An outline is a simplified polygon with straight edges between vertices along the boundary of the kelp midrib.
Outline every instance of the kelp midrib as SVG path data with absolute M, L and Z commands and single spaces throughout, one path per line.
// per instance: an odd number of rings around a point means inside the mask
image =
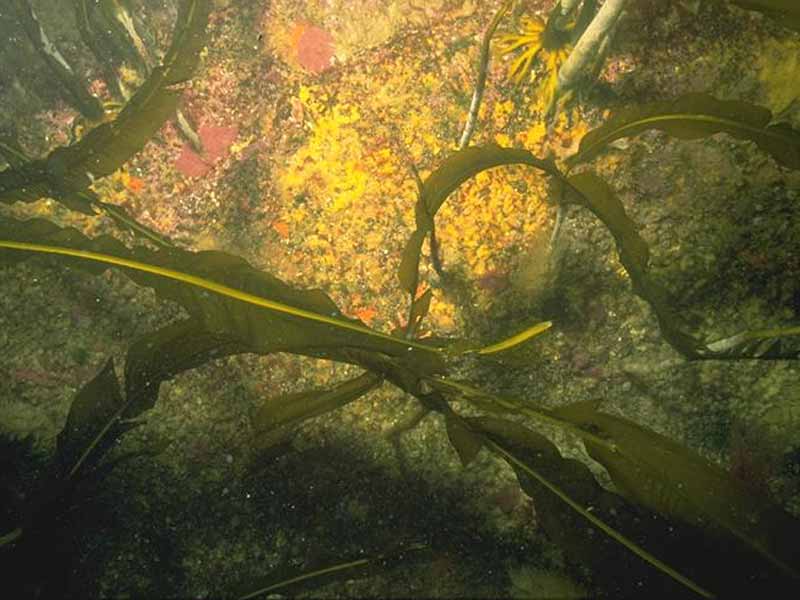
M 264 308 L 291 316 L 303 318 L 379 338 L 400 346 L 437 353 L 442 353 L 442 348 L 426 345 L 413 340 L 403 340 L 371 329 L 366 327 L 304 309 L 291 306 L 271 300 L 194 275 L 171 269 L 120 257 L 85 250 L 6 240 L 0 240 L 0 247 L 16 250 L 73 257 L 135 270 L 170 279 Z
M 590 523 L 631 552 L 658 570 L 704 598 L 714 599 L 716 595 L 702 587 L 670 566 L 629 538 L 597 517 L 587 508 L 583 507 L 560 488 L 494 441 L 489 441 L 490 447 L 513 466 L 520 469 L 535 480 Z
M 166 278 L 209 291 L 243 302 L 290 316 L 309 320 L 390 342 L 400 355 L 413 349 L 439 355 L 464 354 L 474 353 L 481 354 L 492 354 L 510 349 L 546 331 L 552 324 L 548 322 L 540 323 L 515 334 L 510 337 L 486 346 L 467 347 L 466 349 L 452 348 L 450 344 L 439 345 L 425 344 L 412 338 L 401 338 L 374 330 L 366 326 L 272 300 L 192 274 L 127 258 L 86 250 L 41 244 L 0 239 L 0 246 L 12 250 L 17 250 L 76 258 L 129 269 Z

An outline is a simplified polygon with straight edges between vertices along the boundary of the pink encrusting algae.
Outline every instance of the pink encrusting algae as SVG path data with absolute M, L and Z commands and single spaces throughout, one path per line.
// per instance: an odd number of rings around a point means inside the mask
M 183 146 L 181 152 L 175 164 L 177 170 L 187 177 L 199 177 L 205 175 L 218 160 L 227 156 L 230 147 L 237 137 L 239 132 L 237 126 L 229 127 L 204 125 L 199 128 L 198 132 L 203 148 L 203 155 L 198 154 L 187 141 Z
M 297 33 L 296 44 L 297 61 L 302 67 L 315 74 L 321 73 L 330 67 L 334 52 L 334 40 L 330 33 L 314 25 L 297 24 L 296 29 Z

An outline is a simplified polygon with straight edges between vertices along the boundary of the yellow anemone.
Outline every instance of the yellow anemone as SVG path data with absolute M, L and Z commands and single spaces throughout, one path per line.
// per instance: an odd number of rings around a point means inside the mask
M 545 25 L 539 18 L 522 17 L 522 31 L 518 33 L 506 34 L 499 36 L 497 41 L 500 53 L 504 55 L 512 53 L 521 48 L 524 49 L 509 67 L 509 75 L 516 83 L 520 83 L 531 70 L 533 62 L 543 45 Z
M 531 82 L 540 78 L 538 103 L 543 109 L 548 109 L 554 97 L 560 68 L 568 56 L 571 49 L 565 32 L 557 32 L 549 29 L 541 19 L 526 16 L 521 19 L 521 32 L 499 35 L 497 42 L 500 54 L 505 55 L 520 51 L 508 67 L 508 76 L 518 85 L 529 75 Z M 534 71 L 533 65 L 537 59 L 543 67 L 541 74 Z

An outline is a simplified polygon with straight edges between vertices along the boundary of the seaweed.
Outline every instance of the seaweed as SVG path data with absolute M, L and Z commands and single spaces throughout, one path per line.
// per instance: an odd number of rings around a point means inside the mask
M 771 18 L 783 25 L 796 31 L 800 31 L 800 6 L 792 0 L 729 0 L 735 5 L 748 10 L 760 12 L 766 16 Z
M 640 594 L 642 589 L 658 589 L 659 593 L 673 597 L 732 597 L 765 592 L 779 594 L 796 585 L 796 574 L 787 574 L 762 556 L 760 560 L 733 536 L 710 532 L 705 523 L 684 518 L 672 509 L 657 509 L 634 501 L 628 493 L 619 494 L 602 488 L 585 464 L 576 460 L 563 458 L 554 444 L 545 437 L 511 421 L 488 417 L 466 419 L 468 425 L 482 436 L 489 448 L 507 461 L 514 470 L 525 492 L 535 499 L 536 506 L 542 509 L 542 526 L 549 535 L 583 563 L 591 566 L 599 585 L 614 597 L 630 597 Z M 644 550 L 655 539 L 659 539 L 659 557 L 652 556 Z M 664 499 L 681 492 L 680 488 L 664 483 Z M 636 450 L 647 452 L 653 432 L 648 432 Z M 791 541 L 791 533 L 765 529 L 761 530 Z M 790 559 L 797 562 L 790 545 L 782 549 Z M 690 495 L 708 498 L 710 494 L 702 490 Z M 719 498 L 718 509 L 725 511 L 724 500 Z M 725 497 L 738 503 L 742 495 Z M 721 481 L 731 481 L 722 474 Z M 790 521 L 796 530 L 797 521 Z
M 92 120 L 99 120 L 103 114 L 103 108 L 98 98 L 92 95 L 59 50 L 47 36 L 28 0 L 12 0 L 11 4 L 19 22 L 30 42 L 43 60 L 60 85 L 59 89 L 63 95 L 75 105 L 83 115 Z
M 64 427 L 58 435 L 56 449 L 39 488 L 22 510 L 16 527 L 0 537 L 0 554 L 7 565 L 18 564 L 21 568 L 9 569 L 6 584 L 13 596 L 40 597 L 69 594 L 69 579 L 75 552 L 81 533 L 81 524 L 88 519 L 93 500 L 106 477 L 123 461 L 159 451 L 155 448 L 109 456 L 123 435 L 141 423 L 140 416 L 155 405 L 160 384 L 187 369 L 193 368 L 213 358 L 240 352 L 242 348 L 229 338 L 204 331 L 196 321 L 188 319 L 144 335 L 131 345 L 126 356 L 124 391 L 115 372 L 113 359 L 109 359 L 98 373 L 75 394 Z M 30 565 L 39 565 L 38 569 L 31 570 Z
M 573 174 L 525 149 L 483 145 L 453 151 L 417 186 L 416 225 L 402 253 L 397 279 L 409 299 L 407 326 L 386 334 L 344 314 L 323 291 L 298 289 L 234 254 L 216 251 L 190 252 L 176 247 L 121 212 L 116 221 L 159 246 L 128 246 L 113 236 L 90 237 L 46 220 L 0 218 L 0 265 L 9 266 L 37 257 L 96 276 L 116 268 L 137 285 L 154 290 L 159 300 L 175 303 L 189 316 L 138 337 L 127 350 L 122 384 L 111 359 L 76 393 L 39 494 L 17 515 L 18 523 L 0 534 L 0 557 L 10 565 L 32 560 L 42 551 L 56 568 L 50 573 L 16 574 L 9 589 L 43 597 L 63 588 L 75 533 L 64 524 L 87 503 L 84 490 L 98 487 L 118 463 L 141 455 L 114 451 L 125 434 L 141 424 L 158 400 L 161 384 L 183 372 L 228 355 L 285 352 L 359 366 L 361 373 L 331 387 L 270 396 L 255 414 L 254 448 L 268 457 L 291 450 L 292 433 L 306 420 L 340 409 L 386 382 L 414 396 L 424 410 L 441 414 L 449 441 L 465 467 L 486 449 L 510 464 L 524 492 L 535 501 L 544 531 L 573 557 L 591 567 L 598 582 L 615 595 L 628 596 L 644 585 L 678 596 L 712 597 L 798 587 L 800 568 L 793 546 L 800 531 L 799 522 L 774 503 L 737 483 L 731 474 L 671 440 L 625 418 L 600 412 L 598 403 L 568 403 L 558 409 L 544 409 L 526 399 L 488 391 L 456 377 L 465 356 L 477 361 L 514 349 L 552 328 L 549 321 L 537 323 L 496 343 L 420 337 L 420 325 L 431 309 L 432 289 L 420 294 L 420 262 L 425 238 L 433 239 L 436 214 L 459 186 L 486 170 L 514 165 L 534 168 L 549 179 L 556 204 L 576 205 L 594 214 L 613 236 L 634 292 L 652 306 L 664 339 L 688 360 L 794 360 L 800 358 L 799 329 L 795 324 L 745 332 L 706 344 L 682 319 L 668 293 L 650 274 L 649 247 L 609 185 L 589 170 Z M 203 46 L 209 1 L 184 0 L 168 54 L 113 122 L 98 126 L 77 143 L 54 150 L 44 159 L 28 160 L 14 139 L 0 140 L 11 167 L 0 173 L 0 200 L 9 203 L 53 196 L 70 209 L 90 214 L 107 206 L 88 189 L 93 179 L 111 174 L 147 143 L 176 108 L 180 93 L 176 87 L 191 78 Z M 773 124 L 770 112 L 756 105 L 695 94 L 622 111 L 583 138 L 578 153 L 565 161 L 570 168 L 598 156 L 612 141 L 654 128 L 685 140 L 723 133 L 753 142 L 786 169 L 800 169 L 800 133 L 785 124 Z M 246 599 L 295 585 L 319 584 L 322 578 L 380 566 L 430 546 L 417 542 L 397 545 L 371 558 L 360 557 L 306 571 L 292 570 L 241 586 Z M 604 488 L 584 463 L 563 457 L 551 440 L 510 419 L 509 414 L 579 438 L 591 458 L 608 471 L 617 491 Z M 513 69 L 526 71 L 532 58 L 524 58 Z M 707 560 L 709 547 L 725 560 Z M 474 418 L 462 403 L 484 415 Z M 53 538 L 63 542 L 47 549 Z
M 568 163 L 573 166 L 591 159 L 616 140 L 656 128 L 680 139 L 697 139 L 723 132 L 740 139 L 753 141 L 764 151 L 768 153 L 780 164 L 791 169 L 800 169 L 800 134 L 787 124 L 773 124 L 773 116 L 769 110 L 753 104 L 734 100 L 721 101 L 708 94 L 691 93 L 669 101 L 636 106 L 617 112 L 608 119 L 604 125 L 589 132 L 582 138 L 578 153 L 568 159 Z
M 103 202 L 88 188 L 93 182 L 114 172 L 146 144 L 176 110 L 181 94 L 180 85 L 188 80 L 196 68 L 205 40 L 205 32 L 210 6 L 208 0 L 183 0 L 181 4 L 170 46 L 161 65 L 152 70 L 148 78 L 131 98 L 113 121 L 101 124 L 90 131 L 79 141 L 69 146 L 56 148 L 45 158 L 25 161 L 13 168 L 0 172 L 0 203 L 34 202 L 43 197 L 50 197 L 64 204 L 67 208 L 91 215 L 98 209 L 106 211 L 117 223 L 138 233 L 159 244 L 166 243 L 160 236 L 127 216 L 123 210 Z

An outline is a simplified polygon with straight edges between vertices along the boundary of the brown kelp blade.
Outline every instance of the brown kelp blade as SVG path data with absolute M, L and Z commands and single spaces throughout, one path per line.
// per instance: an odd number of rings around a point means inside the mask
M 731 0 L 732 3 L 742 8 L 760 12 L 784 26 L 800 32 L 800 3 L 795 0 Z
M 617 487 L 626 497 L 668 517 L 734 537 L 791 578 L 800 582 L 800 557 L 795 548 L 800 535 L 800 522 L 767 499 L 754 495 L 725 471 L 680 444 L 624 418 L 599 412 L 596 402 L 580 402 L 553 411 L 558 417 L 571 421 L 577 426 L 611 442 L 614 450 L 610 451 L 608 445 L 597 445 L 590 439 L 583 439 L 589 454 L 607 469 Z
M 156 251 L 141 247 L 129 249 L 115 239 L 107 236 L 90 240 L 72 228 L 61 228 L 43 220 L 17 221 L 8 219 L 0 221 L 0 263 L 22 260 L 34 254 L 58 257 L 63 263 L 97 274 L 109 268 L 119 268 L 137 284 L 153 288 L 160 297 L 177 302 L 208 331 L 228 335 L 254 353 L 289 351 L 320 357 L 347 359 L 345 349 L 354 348 L 379 352 L 405 362 L 415 360 L 420 373 L 432 373 L 442 368 L 441 350 L 412 340 L 406 340 L 373 330 L 357 320 L 344 317 L 330 298 L 319 290 L 301 290 L 295 289 L 267 273 L 254 268 L 241 258 L 221 252 L 190 252 L 174 249 Z
M 128 405 L 122 395 L 117 377 L 114 372 L 113 360 L 109 359 L 97 375 L 79 390 L 72 402 L 65 426 L 59 434 L 57 441 L 57 459 L 61 466 L 61 476 L 66 479 L 74 477 L 87 463 L 91 456 L 96 463 L 97 457 L 105 453 L 129 425 L 124 425 L 120 420 Z
M 490 393 L 464 382 L 441 376 L 426 377 L 425 381 L 434 389 L 448 397 L 466 401 L 474 405 L 478 409 L 496 414 L 514 414 L 524 416 L 544 425 L 558 428 L 584 439 L 590 440 L 597 444 L 607 444 L 609 451 L 614 451 L 613 444 L 576 425 L 569 420 L 560 417 L 550 410 L 538 407 L 528 401 L 515 397 Z M 461 453 L 458 443 L 454 441 L 455 448 Z
M 484 445 L 484 439 L 466 426 L 463 420 L 454 413 L 445 413 L 445 420 L 446 429 L 449 441 L 457 453 L 463 466 L 467 466 L 472 462 Z
M 417 229 L 411 235 L 404 248 L 401 258 L 398 274 L 401 287 L 404 291 L 413 296 L 416 292 L 418 286 L 419 272 L 419 265 L 423 242 L 428 230 Z
M 717 359 L 724 360 L 747 359 L 776 359 L 793 360 L 800 357 L 800 328 L 794 325 L 742 332 L 734 336 L 706 344 L 690 333 L 687 325 L 677 311 L 669 293 L 649 274 L 649 247 L 638 231 L 637 225 L 628 217 L 624 207 L 610 186 L 602 179 L 593 173 L 585 171 L 569 177 L 566 181 L 573 188 L 565 201 L 578 203 L 587 208 L 609 229 L 615 239 L 620 260 L 631 280 L 634 292 L 650 304 L 656 315 L 664 338 L 677 350 L 690 359 Z
M 205 42 L 205 32 L 211 0 L 184 0 L 180 5 L 171 45 L 161 66 L 154 69 L 144 84 L 140 87 L 114 121 L 100 126 L 91 131 L 75 145 L 55 152 L 48 158 L 48 162 L 59 162 L 59 167 L 69 172 L 90 173 L 95 178 L 104 177 L 114 172 L 143 147 L 174 112 L 181 94 L 180 90 L 175 87 L 192 77 Z
M 426 236 L 433 228 L 433 219 L 444 202 L 460 185 L 485 170 L 507 165 L 526 165 L 534 167 L 548 174 L 559 173 L 550 162 L 537 158 L 527 150 L 501 147 L 496 145 L 470 147 L 454 152 L 435 170 L 423 182 L 420 195 L 415 206 L 416 227 L 404 249 L 398 274 L 402 289 L 414 295 L 418 281 L 419 261 L 423 242 Z
M 800 133 L 787 124 L 771 124 L 772 114 L 768 109 L 746 102 L 731 100 L 719 100 L 709 94 L 691 93 L 672 100 L 628 107 L 614 114 L 600 127 L 590 131 L 582 138 L 578 152 L 566 161 L 571 166 L 593 159 L 613 141 L 655 129 L 682 139 L 697 139 L 720 133 L 726 133 L 737 138 L 754 142 L 764 151 L 768 153 L 780 164 L 791 169 L 800 169 Z
M 185 319 L 141 336 L 129 347 L 125 362 L 125 391 L 123 395 L 113 368 L 113 363 L 110 359 L 101 371 L 75 395 L 64 427 L 58 437 L 57 456 L 64 474 L 71 477 L 82 469 L 86 460 L 92 457 L 94 462 L 107 451 L 120 436 L 131 427 L 137 417 L 155 405 L 161 383 L 184 371 L 198 367 L 210 360 L 245 351 L 244 347 L 228 336 L 204 330 L 197 319 Z
M 205 331 L 196 320 L 187 319 L 142 336 L 129 347 L 125 363 L 125 394 L 121 389 L 112 360 L 108 360 L 96 375 L 78 391 L 72 401 L 66 422 L 58 436 L 50 476 L 38 494 L 30 502 L 28 511 L 19 527 L 0 537 L 0 546 L 13 542 L 25 536 L 28 543 L 38 543 L 27 538 L 28 530 L 47 531 L 75 504 L 74 491 L 79 490 L 87 478 L 97 480 L 123 460 L 143 454 L 148 451 L 135 451 L 109 460 L 105 457 L 116 445 L 123 434 L 137 425 L 139 416 L 155 404 L 161 383 L 183 371 L 197 367 L 212 359 L 240 352 L 244 349 L 226 336 Z
M 256 449 L 266 451 L 283 442 L 290 436 L 294 428 L 306 420 L 340 408 L 356 400 L 380 385 L 382 378 L 372 373 L 368 372 L 325 389 L 317 389 L 282 395 L 265 399 L 253 417 L 253 423 Z
M 18 167 L 0 172 L 0 202 L 33 201 L 45 196 L 50 196 L 64 203 L 68 208 L 94 215 L 91 204 L 75 198 L 75 192 L 85 191 L 93 180 L 113 173 L 142 148 L 174 112 L 181 92 L 175 87 L 192 77 L 205 41 L 205 32 L 211 0 L 182 0 L 171 45 L 161 66 L 154 69 L 143 85 L 139 88 L 114 121 L 96 127 L 75 144 L 54 150 L 44 159 L 32 161 Z
M 474 433 L 483 437 L 488 448 L 506 460 L 514 470 L 523 489 L 534 501 L 541 524 L 550 537 L 576 559 L 592 567 L 600 580 L 613 587 L 616 595 L 628 598 L 634 591 L 642 593 L 641 585 L 668 592 L 669 597 L 680 597 L 688 590 L 701 597 L 712 598 L 714 594 L 656 556 L 642 545 L 660 546 L 668 532 L 667 524 L 649 519 L 614 494 L 602 489 L 596 482 L 586 466 L 577 461 L 562 458 L 555 446 L 544 437 L 514 422 L 493 418 L 481 417 L 464 420 Z
M 487 447 L 500 454 L 514 469 L 524 491 L 533 499 L 538 520 L 550 539 L 562 547 L 571 558 L 593 570 L 593 578 L 613 597 L 704 597 L 717 596 L 721 598 L 758 597 L 794 597 L 800 589 L 797 582 L 735 538 L 714 531 L 702 524 L 698 526 L 660 514 L 601 487 L 587 466 L 580 461 L 563 458 L 556 447 L 546 438 L 516 423 L 499 419 L 482 417 L 465 419 L 472 431 L 488 438 Z
M 189 318 L 165 326 L 141 336 L 132 343 L 127 352 L 124 371 L 125 396 L 130 405 L 123 417 L 132 418 L 154 406 L 158 396 L 160 384 L 171 379 L 182 372 L 199 367 L 210 361 L 241 353 L 249 352 L 250 348 L 242 344 L 234 337 L 224 332 L 215 332 L 205 329 L 199 319 Z
M 429 311 L 433 293 L 430 287 L 418 297 L 413 300 L 411 304 L 406 331 L 406 335 L 412 337 L 416 334 L 423 320 L 427 315 Z
M 685 332 L 686 326 L 675 310 L 666 290 L 649 277 L 649 247 L 638 231 L 637 225 L 628 217 L 624 207 L 610 186 L 601 178 L 590 172 L 582 172 L 568 178 L 568 182 L 581 196 L 577 198 L 568 197 L 566 201 L 576 201 L 591 211 L 609 230 L 615 239 L 620 261 L 630 276 L 634 291 L 651 305 L 658 318 L 662 333 L 667 341 L 682 353 L 691 358 L 699 357 L 698 342 Z

